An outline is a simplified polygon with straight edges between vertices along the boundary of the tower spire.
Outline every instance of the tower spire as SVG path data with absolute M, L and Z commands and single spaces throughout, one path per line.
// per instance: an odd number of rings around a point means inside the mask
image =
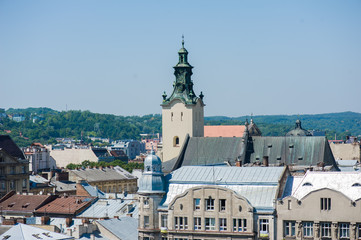
M 182 34 L 182 48 L 184 48 L 184 34 Z

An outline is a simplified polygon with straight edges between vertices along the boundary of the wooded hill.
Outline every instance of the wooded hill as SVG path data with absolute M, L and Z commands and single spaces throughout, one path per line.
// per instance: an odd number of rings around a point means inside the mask
M 126 139 L 140 139 L 140 133 L 161 133 L 161 114 L 155 114 L 140 116 L 119 116 L 108 114 L 103 114 L 93 113 L 89 111 L 56 111 L 49 108 L 38 108 L 16 109 L 9 108 L 5 114 L 20 114 L 24 116 L 26 120 L 21 122 L 16 122 L 8 118 L 0 118 L 0 134 L 9 134 L 19 146 L 27 146 L 34 142 L 39 142 L 43 144 L 55 143 L 55 138 L 69 138 L 80 139 L 82 135 L 84 140 L 89 142 L 88 136 L 108 138 L 115 140 Z M 344 139 L 348 135 L 361 135 L 361 114 L 353 112 L 306 115 L 299 116 L 303 128 L 309 130 L 317 130 L 326 131 L 327 138 L 334 139 L 336 133 L 338 139 Z M 252 116 L 253 120 L 261 130 L 263 136 L 283 136 L 290 130 L 294 128 L 295 121 L 298 119 L 298 115 L 268 115 L 266 116 Z M 205 125 L 243 125 L 246 119 L 250 120 L 250 116 L 234 117 L 215 116 L 213 117 L 205 117 Z

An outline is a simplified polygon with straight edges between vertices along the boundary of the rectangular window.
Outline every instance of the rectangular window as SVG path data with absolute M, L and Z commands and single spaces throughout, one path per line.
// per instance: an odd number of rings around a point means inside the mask
M 284 224 L 284 234 L 285 238 L 287 236 L 295 236 L 295 223 L 296 225 L 295 221 L 285 221 Z
M 21 171 L 22 173 L 26 173 L 26 171 L 25 166 L 21 166 Z
M 208 199 L 206 199 L 206 209 L 207 211 L 212 210 L 214 210 L 214 199 L 210 198 Z
M 194 201 L 194 210 L 200 210 L 201 206 L 200 207 L 201 199 L 197 198 L 195 198 Z
M 0 184 L 0 189 L 5 189 L 5 181 L 1 181 Z
M 169 215 L 163 214 L 161 216 L 161 227 L 166 228 L 167 228 L 168 224 L 167 226 L 168 222 L 167 224 L 168 216 Z
M 144 228 L 149 228 L 149 216 L 144 216 Z
M 361 239 L 361 224 L 358 224 L 357 227 L 357 231 L 356 229 L 357 233 L 357 239 Z
M 331 210 L 331 198 L 320 198 L 320 206 L 321 210 Z
M 27 179 L 23 179 L 22 186 L 24 188 L 28 187 L 27 186 Z
M 349 231 L 350 233 L 350 228 L 349 223 L 340 223 L 339 226 L 339 234 L 340 238 L 349 238 L 350 236 Z
M 247 230 L 247 220 L 245 219 L 233 219 L 233 231 L 236 232 L 246 232 Z
M 194 220 L 194 230 L 201 230 L 201 218 L 199 217 L 195 217 Z
M 205 218 L 205 230 L 215 230 L 215 218 Z
M 303 222 L 303 235 L 306 237 L 313 237 L 313 222 Z
M 13 180 L 11 181 L 10 182 L 10 189 L 13 190 L 15 189 L 15 181 Z
M 320 224 L 321 232 L 321 237 L 331 237 L 331 223 L 327 222 L 322 223 Z
M 269 220 L 267 219 L 261 219 L 259 220 L 260 232 L 260 237 L 269 237 Z
M 219 202 L 219 207 L 220 205 L 219 210 L 221 211 L 225 211 L 226 209 L 226 199 L 220 199 Z
M 219 221 L 219 231 L 227 231 L 227 219 L 225 218 L 220 218 Z
M 13 165 L 10 169 L 10 174 L 15 174 L 16 172 L 16 167 L 14 166 Z
M 188 229 L 188 223 L 187 219 L 188 221 L 187 217 L 175 217 L 174 220 L 174 224 L 175 222 L 174 228 L 178 230 Z
M 148 199 L 144 199 L 143 203 L 145 208 L 149 208 L 149 200 Z

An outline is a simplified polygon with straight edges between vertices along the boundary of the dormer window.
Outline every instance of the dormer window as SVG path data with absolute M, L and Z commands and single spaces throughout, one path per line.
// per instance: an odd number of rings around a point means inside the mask
M 354 187 L 360 187 L 361 185 L 360 183 L 355 183 L 351 186 Z
M 31 203 L 27 203 L 23 205 L 22 208 L 27 208 L 30 204 Z
M 15 202 L 13 202 L 9 204 L 8 207 L 10 208 L 14 206 L 15 204 Z
M 302 185 L 303 186 L 314 186 L 309 182 L 307 182 Z

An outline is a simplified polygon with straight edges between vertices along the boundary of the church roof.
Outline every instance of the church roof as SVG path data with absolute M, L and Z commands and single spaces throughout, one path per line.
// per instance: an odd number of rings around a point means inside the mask
M 321 163 L 325 165 L 330 165 L 337 169 L 337 165 L 330 148 L 326 137 L 307 137 L 303 136 L 293 137 L 262 137 L 254 136 L 252 139 L 253 146 L 248 150 L 251 151 L 249 162 L 253 163 L 258 161 L 262 162 L 264 156 L 268 156 L 268 161 L 270 165 L 274 164 L 275 165 L 283 164 L 290 165 L 315 166 Z
M 191 137 L 186 148 L 184 156 L 182 163 L 182 166 L 199 165 L 205 165 L 224 164 L 227 160 L 231 165 L 235 165 L 236 160 L 240 154 L 243 148 L 243 138 L 239 137 L 209 137 L 211 138 L 203 137 Z
M 298 119 L 295 124 L 295 128 L 287 133 L 286 136 L 312 136 L 312 134 L 308 131 L 302 128 L 301 123 L 302 122 Z
M 204 137 L 243 137 L 243 136 L 245 129 L 245 125 L 218 125 L 216 126 L 204 126 Z

